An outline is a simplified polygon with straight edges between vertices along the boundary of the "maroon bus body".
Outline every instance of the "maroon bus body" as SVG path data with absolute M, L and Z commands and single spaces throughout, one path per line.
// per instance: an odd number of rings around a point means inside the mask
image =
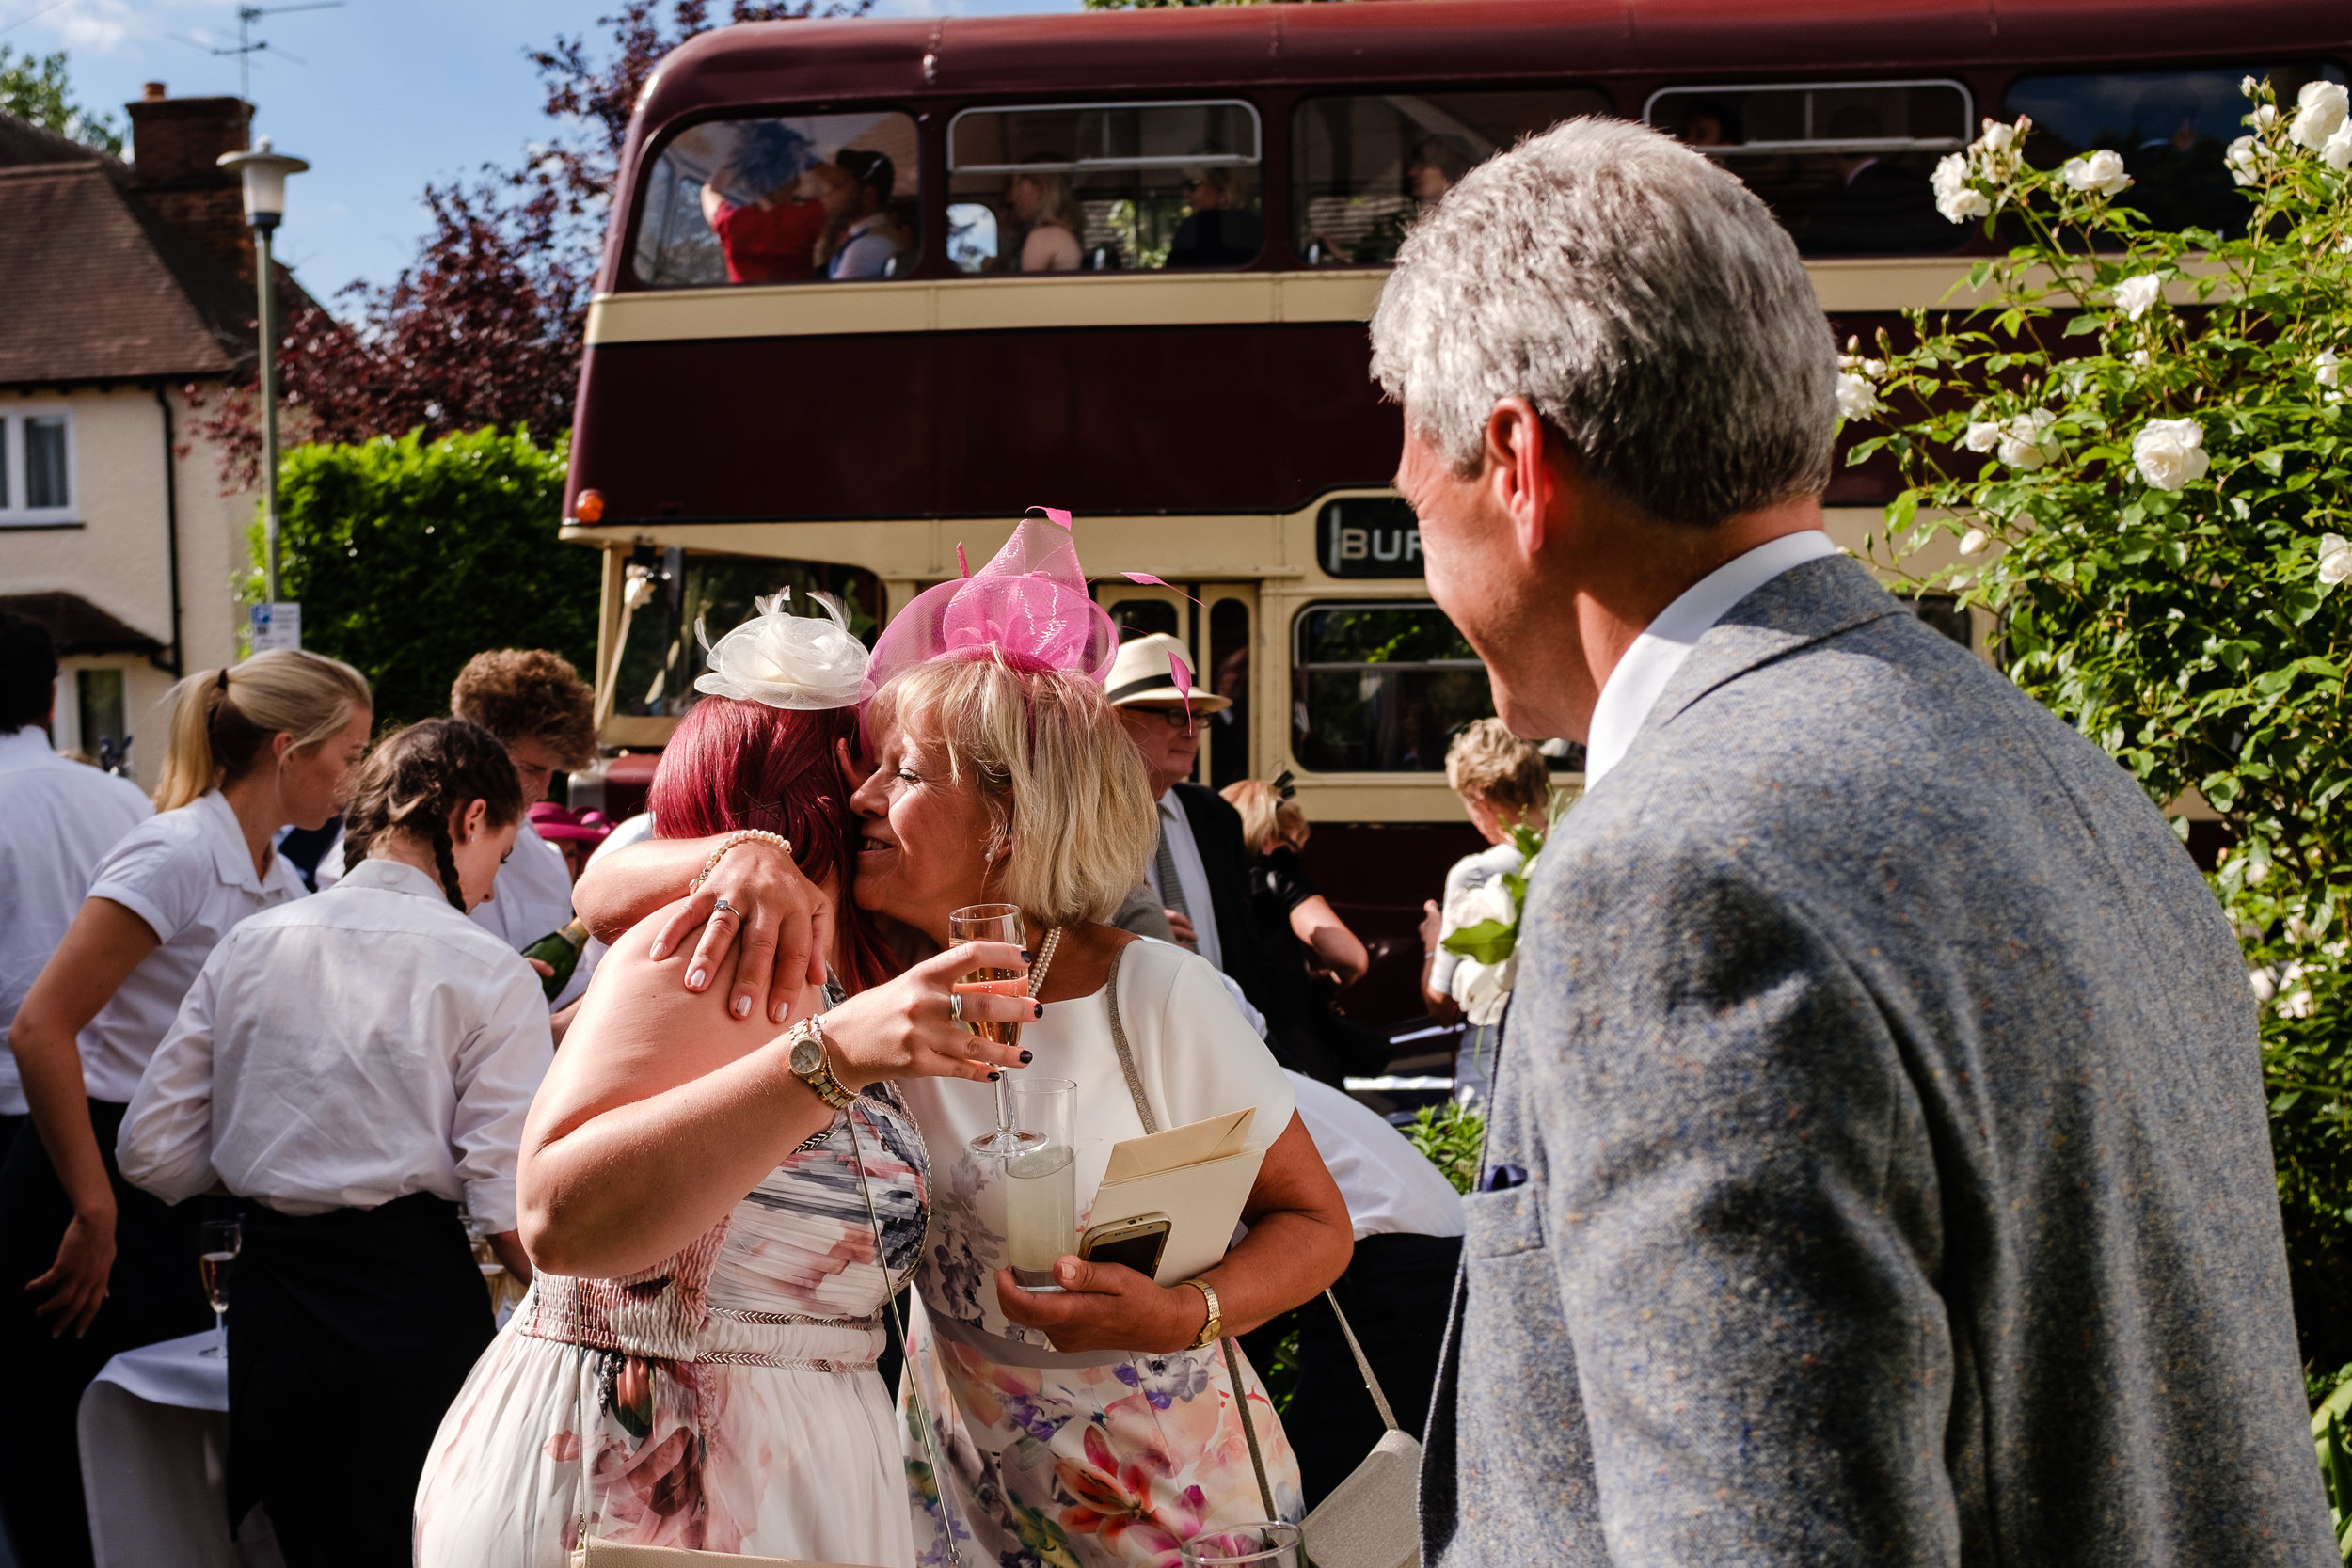
M 1659 87 L 1764 79 L 1848 80 L 1925 73 L 1965 81 L 1981 113 L 1998 114 L 2011 78 L 2027 70 L 2175 66 L 2334 55 L 2352 43 L 2352 7 L 2340 0 L 2267 0 L 2258 7 L 2204 0 L 1820 0 L 1739 7 L 1703 0 L 1417 0 L 1413 4 L 1281 5 L 996 18 L 747 24 L 699 37 L 666 58 L 632 120 L 597 287 L 617 293 L 638 289 L 626 265 L 648 159 L 669 134 L 696 120 L 783 106 L 803 114 L 894 105 L 918 119 L 926 244 L 913 278 L 958 277 L 944 246 L 945 128 L 957 109 L 987 103 L 1179 94 L 1250 98 L 1263 119 L 1266 246 L 1252 270 L 1301 270 L 1290 222 L 1291 116 L 1301 97 L 1330 90 L 1558 85 L 1602 90 L 1630 119 Z M 1333 486 L 1385 483 L 1398 453 L 1400 420 L 1371 386 L 1360 324 L 1302 324 L 781 337 L 602 344 L 584 356 L 566 515 L 579 487 L 600 490 L 605 530 L 658 523 L 1012 515 L 1050 489 L 1056 503 L 1095 515 L 1292 512 Z M 1892 497 L 1890 469 L 1839 472 L 1833 504 L 1876 504 Z M 1841 319 L 1839 332 L 1873 332 L 1883 317 Z

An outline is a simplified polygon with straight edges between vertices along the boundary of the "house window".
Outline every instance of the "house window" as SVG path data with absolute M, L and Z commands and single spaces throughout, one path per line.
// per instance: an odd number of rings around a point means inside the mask
M 0 525 L 25 525 L 74 520 L 75 505 L 72 426 L 70 413 L 60 409 L 35 409 L 0 413 Z

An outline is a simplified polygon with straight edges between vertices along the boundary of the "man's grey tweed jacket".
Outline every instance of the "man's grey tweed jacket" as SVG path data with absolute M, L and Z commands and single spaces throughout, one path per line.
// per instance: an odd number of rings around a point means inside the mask
M 2313 1568 L 2336 1561 L 2305 1415 L 2259 1072 L 2255 1008 L 2233 936 L 2185 852 L 2129 775 L 1980 662 L 1905 612 L 1856 562 L 1836 556 L 1803 564 L 1746 598 L 1695 645 L 1620 765 L 1563 819 L 1531 887 L 1487 1158 L 1525 1181 L 1469 1198 L 1464 1285 L 1423 1473 L 1428 1560 L 1444 1568 L 1958 1564 Z

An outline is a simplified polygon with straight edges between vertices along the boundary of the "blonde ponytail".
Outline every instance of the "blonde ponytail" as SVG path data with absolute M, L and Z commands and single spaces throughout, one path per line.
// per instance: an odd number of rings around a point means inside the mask
M 171 704 L 167 754 L 154 800 L 158 811 L 175 810 L 248 771 L 278 733 L 291 733 L 296 749 L 317 745 L 340 733 L 356 714 L 373 706 L 366 679 L 349 665 L 310 652 L 278 649 L 255 655 L 230 668 L 198 671 L 175 685 L 167 700 Z

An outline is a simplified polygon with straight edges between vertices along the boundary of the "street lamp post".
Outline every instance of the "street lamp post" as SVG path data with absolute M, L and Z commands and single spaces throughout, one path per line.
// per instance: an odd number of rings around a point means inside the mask
M 221 154 L 218 166 L 236 170 L 242 176 L 245 216 L 254 231 L 260 348 L 259 385 L 264 445 L 262 467 L 266 597 L 273 609 L 279 602 L 278 468 L 278 405 L 275 359 L 276 329 L 271 253 L 272 235 L 283 216 L 286 177 L 309 169 L 307 161 L 274 152 L 269 136 L 262 136 L 252 150 Z

